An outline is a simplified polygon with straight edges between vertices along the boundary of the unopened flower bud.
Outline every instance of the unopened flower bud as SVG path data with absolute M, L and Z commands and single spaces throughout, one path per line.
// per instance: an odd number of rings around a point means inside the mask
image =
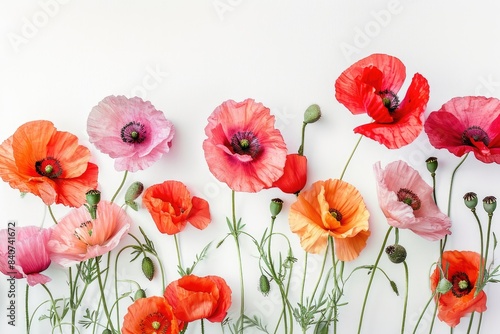
M 439 282 L 436 288 L 436 291 L 439 293 L 443 294 L 449 291 L 453 286 L 453 285 L 450 281 L 445 278 L 442 278 Z
M 135 292 L 134 297 L 134 301 L 139 300 L 137 299 L 145 298 L 146 296 L 145 290 L 143 289 L 139 289 Z
M 270 290 L 270 282 L 267 276 L 263 274 L 262 274 L 259 279 L 259 291 L 265 296 L 267 296 L 269 294 Z
M 112 334 L 111 330 L 110 330 L 106 328 L 106 329 L 103 330 L 102 334 Z
M 477 194 L 473 192 L 467 192 L 463 197 L 465 205 L 470 209 L 475 209 L 478 203 L 478 201 Z
M 407 254 L 406 249 L 402 246 L 398 244 L 394 244 L 387 247 L 386 247 L 385 251 L 389 258 L 391 262 L 396 263 L 401 263 L 406 260 Z
M 89 190 L 86 194 L 86 202 L 87 202 L 89 206 L 97 206 L 97 205 L 100 201 L 101 196 L 101 192 L 98 190 Z
M 426 165 L 429 172 L 434 174 L 438 167 L 438 161 L 436 157 L 429 157 L 426 161 Z
M 128 202 L 132 202 L 139 197 L 142 193 L 144 189 L 144 185 L 140 182 L 136 182 L 132 183 L 127 190 L 125 196 L 125 201 Z
M 319 120 L 321 116 L 321 112 L 320 107 L 316 104 L 312 104 L 312 105 L 308 107 L 304 113 L 304 123 L 313 123 Z
M 488 196 L 483 199 L 483 207 L 486 212 L 491 215 L 495 210 L 497 205 L 497 202 L 495 197 L 493 196 Z
M 153 262 L 151 258 L 146 256 L 146 257 L 143 258 L 142 263 L 142 270 L 146 278 L 151 281 L 153 279 L 155 270 Z
M 270 206 L 270 210 L 272 217 L 276 217 L 281 211 L 282 210 L 283 202 L 282 200 L 278 198 L 275 198 L 271 200 Z

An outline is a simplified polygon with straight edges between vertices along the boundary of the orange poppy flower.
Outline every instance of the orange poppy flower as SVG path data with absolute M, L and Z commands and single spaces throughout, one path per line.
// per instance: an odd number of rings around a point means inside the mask
M 448 292 L 438 295 L 437 299 L 438 305 L 438 318 L 449 325 L 450 327 L 454 327 L 459 324 L 461 318 L 467 314 L 473 312 L 485 312 L 487 297 L 483 290 L 476 295 L 476 282 L 478 278 L 480 256 L 478 253 L 469 251 L 445 251 L 443 254 L 441 267 L 446 274 L 445 278 L 453 284 L 451 288 Z M 430 278 L 432 291 L 435 291 L 441 279 L 441 270 L 436 268 Z
M 155 334 L 159 333 L 166 334 L 178 334 L 183 327 L 183 323 L 177 320 L 173 313 L 172 308 L 164 297 L 154 296 L 153 297 L 141 298 L 137 300 L 131 305 L 129 306 L 127 314 L 124 316 L 124 320 L 122 328 L 122 334 L 135 334 L 139 333 L 150 334 Z
M 88 190 L 97 188 L 98 167 L 94 164 L 89 162 L 91 157 L 90 151 L 85 147 L 78 144 L 78 137 L 68 132 L 57 131 L 52 122 L 41 120 L 26 123 L 20 126 L 15 133 L 0 145 L 0 177 L 13 188 L 18 189 L 22 192 L 32 193 L 41 198 L 46 205 L 50 205 L 54 203 L 74 207 L 79 207 L 86 202 L 85 194 Z
M 175 316 L 180 320 L 187 322 L 202 319 L 206 319 L 212 322 L 222 322 L 225 318 L 228 310 L 231 305 L 231 290 L 222 277 L 214 276 L 199 277 L 194 275 L 187 275 L 169 284 L 165 290 L 164 295 L 173 309 Z
M 199 229 L 204 229 L 210 223 L 211 219 L 208 201 L 197 197 L 192 197 L 186 187 L 182 182 L 169 180 L 160 184 L 156 184 L 146 189 L 143 195 L 142 202 L 148 210 L 152 217 L 159 231 L 171 235 L 181 232 L 189 221 L 195 227 Z
M 350 261 L 356 258 L 366 245 L 366 241 L 370 234 L 368 221 L 369 213 L 361 196 L 357 189 L 349 183 L 336 179 L 315 182 L 310 189 L 301 191 L 296 202 L 291 205 L 289 216 L 290 229 L 300 237 L 301 245 L 308 253 L 319 253 L 327 248 L 328 236 L 332 236 L 335 240 L 335 252 L 340 261 Z
M 297 193 L 302 190 L 305 185 L 307 181 L 307 159 L 305 156 L 297 154 L 290 154 L 286 156 L 286 160 L 284 168 L 284 172 L 283 176 L 273 183 L 273 187 L 277 187 L 281 190 L 286 193 L 293 194 Z

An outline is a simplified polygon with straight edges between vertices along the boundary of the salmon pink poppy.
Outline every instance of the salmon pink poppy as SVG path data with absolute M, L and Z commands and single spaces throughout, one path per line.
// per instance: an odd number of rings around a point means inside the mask
M 368 219 L 369 213 L 359 191 L 349 183 L 336 179 L 331 179 L 324 181 L 318 181 L 312 184 L 310 189 L 301 191 L 297 197 L 297 201 L 292 204 L 289 215 L 289 222 L 291 231 L 299 235 L 302 247 L 309 253 L 319 253 L 327 248 L 329 236 L 334 237 L 336 257 L 342 261 L 350 261 L 355 259 L 365 247 L 367 239 L 370 235 Z
M 17 227 L 0 230 L 0 272 L 10 277 L 18 279 L 22 278 L 26 278 L 29 285 L 44 284 L 51 280 L 49 277 L 41 273 L 49 267 L 51 263 L 49 250 L 47 246 L 52 230 L 33 226 L 27 226 L 25 227 Z
M 389 225 L 403 229 L 409 229 L 418 235 L 432 241 L 441 239 L 446 235 L 450 234 L 451 221 L 449 217 L 440 211 L 433 198 L 433 189 L 425 182 L 417 171 L 409 166 L 404 161 L 394 161 L 382 169 L 379 161 L 374 166 L 377 184 L 377 192 L 379 204 L 383 212 L 387 219 Z
M 280 131 L 274 127 L 275 120 L 269 109 L 251 99 L 240 102 L 230 100 L 226 101 L 216 108 L 208 119 L 208 124 L 205 128 L 205 134 L 209 137 L 203 141 L 203 148 L 206 161 L 211 172 L 218 180 L 225 183 L 234 191 L 251 192 L 257 192 L 263 189 L 272 187 L 273 183 L 282 176 L 287 154 L 286 146 Z
M 93 189 L 97 186 L 98 168 L 95 164 L 89 162 L 91 158 L 90 151 L 85 147 L 78 144 L 78 137 L 68 132 L 57 131 L 52 122 L 43 120 L 27 122 L 18 128 L 13 135 L 4 141 L 0 146 L 0 177 L 12 187 L 26 193 L 31 193 L 41 198 L 46 205 L 57 204 L 73 207 L 80 207 L 85 201 L 85 194 L 88 190 Z
M 122 334 L 136 334 L 140 333 L 147 334 L 178 334 L 183 327 L 183 323 L 177 320 L 173 313 L 172 308 L 164 297 L 156 296 L 137 299 L 134 303 L 129 306 L 126 315 L 125 313 L 122 329 Z
M 286 159 L 283 176 L 273 183 L 273 187 L 277 187 L 281 190 L 286 193 L 293 194 L 297 193 L 303 189 L 307 181 L 307 159 L 305 156 L 297 154 L 290 154 L 286 156 Z
M 481 161 L 487 163 L 500 163 L 500 100 L 495 98 L 488 98 L 481 96 L 467 96 L 465 97 L 456 97 L 445 103 L 439 110 L 430 113 L 425 123 L 425 131 L 429 138 L 430 143 L 437 149 L 445 148 L 451 153 L 459 157 L 469 152 L 473 152 L 476 158 Z
M 486 308 L 487 297 L 483 289 L 476 296 L 476 285 L 478 276 L 480 261 L 480 256 L 478 253 L 469 251 L 444 251 L 442 258 L 441 268 L 436 268 L 430 278 L 432 291 L 435 291 L 442 278 L 443 271 L 446 278 L 452 285 L 451 289 L 445 293 L 440 293 L 435 296 L 438 304 L 438 318 L 449 325 L 450 327 L 454 327 L 460 323 L 460 319 L 466 315 L 473 312 L 484 312 Z
M 160 159 L 164 154 L 168 152 L 175 133 L 173 124 L 165 118 L 164 112 L 159 111 L 148 101 L 143 101 L 140 97 L 127 98 L 123 96 L 108 96 L 101 101 L 91 110 L 87 122 L 87 131 L 91 142 L 102 152 L 115 159 L 114 165 L 116 170 L 133 172 L 146 169 Z
M 151 215 L 159 231 L 171 235 L 181 232 L 189 221 L 195 228 L 202 229 L 207 227 L 211 220 L 208 201 L 194 196 L 191 196 L 187 188 L 182 182 L 169 180 L 160 184 L 156 184 L 151 186 L 146 189 L 143 195 L 142 202 Z
M 356 127 L 354 131 L 372 139 L 391 149 L 402 147 L 414 141 L 424 128 L 422 118 L 429 99 L 429 86 L 427 80 L 421 75 L 416 72 L 402 101 L 397 94 L 405 81 L 406 69 L 404 65 L 398 58 L 384 54 L 373 54 L 358 61 L 343 72 L 335 82 L 336 99 L 341 103 L 353 114 L 366 114 L 374 120 L 370 123 Z
M 225 318 L 228 310 L 231 305 L 231 290 L 223 278 L 216 276 L 199 277 L 194 275 L 186 275 L 179 279 L 170 283 L 165 290 L 164 295 L 173 309 L 174 315 L 182 321 L 189 322 L 201 319 L 206 319 L 212 322 L 222 322 Z
M 132 223 L 131 219 L 128 215 L 121 207 L 114 203 L 106 201 L 98 202 L 96 218 L 92 219 L 87 208 L 83 206 L 70 212 L 53 228 L 53 232 L 48 244 L 51 254 L 52 261 L 67 266 L 92 258 L 105 254 L 115 248 L 128 231 Z

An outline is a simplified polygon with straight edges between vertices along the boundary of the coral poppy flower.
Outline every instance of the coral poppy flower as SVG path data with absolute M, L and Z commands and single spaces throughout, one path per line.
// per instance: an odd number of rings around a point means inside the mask
M 437 149 L 445 148 L 453 154 L 460 157 L 469 152 L 473 152 L 476 158 L 481 161 L 487 163 L 500 163 L 500 100 L 493 98 L 488 98 L 480 96 L 469 96 L 465 97 L 457 97 L 452 99 L 446 103 L 437 111 L 431 112 L 425 123 L 425 131 L 429 138 L 430 143 Z
M 53 230 L 30 226 L 0 230 L 0 272 L 6 275 L 17 279 L 26 278 L 29 285 L 44 284 L 51 280 L 47 275 L 40 274 L 50 266 L 51 262 L 47 244 Z M 10 242 L 15 239 L 14 243 Z
M 293 194 L 297 193 L 304 188 L 307 181 L 307 159 L 305 156 L 297 154 L 290 154 L 286 156 L 286 160 L 284 168 L 284 172 L 283 176 L 273 183 L 273 187 L 277 187 L 281 190 L 286 193 Z
M 181 232 L 185 227 L 188 221 L 195 227 L 201 230 L 208 226 L 211 220 L 208 201 L 200 198 L 191 196 L 187 188 L 182 182 L 169 180 L 162 183 L 153 185 L 146 189 L 143 195 L 142 202 L 151 215 L 159 231 L 171 235 Z
M 350 261 L 356 258 L 366 245 L 366 241 L 370 234 L 368 221 L 369 213 L 359 192 L 355 187 L 348 183 L 337 179 L 331 179 L 324 181 L 318 181 L 313 184 L 310 189 L 301 191 L 298 196 L 297 201 L 292 204 L 289 215 L 289 222 L 291 231 L 299 235 L 302 247 L 309 253 L 319 253 L 326 249 L 329 235 L 335 239 L 335 251 L 338 259 L 342 261 Z
M 461 318 L 467 314 L 473 312 L 484 312 L 486 309 L 487 296 L 482 289 L 475 297 L 476 291 L 476 283 L 478 276 L 480 257 L 479 253 L 468 251 L 454 251 L 446 251 L 443 253 L 441 266 L 446 278 L 452 285 L 451 289 L 447 292 L 442 294 L 438 294 L 436 298 L 438 303 L 438 318 L 449 325 L 450 327 L 454 327 L 459 324 Z M 432 291 L 435 291 L 441 279 L 441 270 L 436 268 L 430 278 Z
M 126 212 L 116 204 L 106 201 L 99 201 L 97 208 L 97 214 L 96 219 L 92 219 L 86 207 L 74 209 L 64 217 L 58 224 L 54 226 L 53 232 L 48 244 L 51 254 L 52 261 L 67 266 L 92 258 L 102 255 L 110 251 L 116 247 L 124 235 L 128 232 L 132 221 Z
M 240 102 L 229 100 L 217 107 L 208 119 L 208 124 L 205 128 L 205 133 L 208 138 L 203 141 L 203 149 L 208 166 L 212 174 L 220 181 L 226 183 L 233 191 L 252 192 L 257 192 L 263 189 L 271 187 L 283 174 L 287 151 L 286 146 L 280 131 L 274 128 L 274 117 L 270 113 L 269 109 L 251 99 Z
M 52 122 L 43 120 L 27 122 L 20 126 L 13 135 L 0 145 L 0 177 L 12 187 L 23 192 L 31 193 L 41 198 L 47 206 L 55 203 L 73 207 L 78 207 L 85 203 L 85 194 L 89 189 L 93 189 L 97 186 L 98 168 L 95 164 L 89 162 L 91 158 L 90 151 L 85 147 L 78 144 L 78 138 L 74 135 L 67 132 L 57 131 Z
M 164 295 L 173 309 L 175 316 L 181 321 L 189 322 L 201 319 L 206 319 L 212 322 L 222 322 L 227 315 L 227 311 L 231 305 L 231 290 L 223 278 L 216 276 L 199 277 L 194 275 L 188 275 L 170 283 L 165 290 Z
M 138 299 L 128 307 L 127 313 L 124 317 L 122 329 L 122 334 L 136 334 L 140 333 L 149 334 L 178 334 L 183 327 L 183 323 L 177 320 L 173 313 L 172 308 L 164 297 L 152 296 L 153 297 L 142 298 Z
M 91 142 L 102 152 L 107 154 L 115 160 L 114 166 L 116 170 L 133 172 L 146 169 L 160 159 L 164 154 L 168 152 L 175 133 L 173 124 L 165 118 L 163 112 L 159 111 L 148 101 L 143 101 L 140 97 L 127 98 L 123 96 L 107 96 L 92 109 L 87 120 L 87 130 Z
M 382 169 L 380 162 L 376 163 L 374 167 L 377 183 L 377 192 L 379 204 L 383 212 L 387 219 L 389 225 L 403 229 L 409 229 L 418 235 L 432 241 L 441 239 L 446 235 L 450 234 L 451 221 L 449 217 L 440 211 L 433 198 L 433 189 L 425 182 L 417 171 L 409 166 L 404 161 L 394 161 Z
M 423 129 L 422 117 L 429 99 L 429 86 L 427 80 L 420 74 L 415 74 L 411 82 L 405 97 L 401 102 L 397 94 L 404 82 L 406 75 L 406 69 L 404 65 L 398 58 L 383 54 L 373 54 L 360 60 L 351 66 L 340 75 L 335 84 L 336 99 L 346 107 L 352 114 L 360 114 L 365 113 L 372 118 L 373 122 L 356 127 L 354 131 L 372 139 L 391 149 L 404 146 L 414 141 Z

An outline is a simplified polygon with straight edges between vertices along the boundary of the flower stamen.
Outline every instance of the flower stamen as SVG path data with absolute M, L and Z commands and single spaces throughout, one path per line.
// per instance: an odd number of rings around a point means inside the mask
M 451 290 L 454 296 L 458 298 L 460 298 L 468 294 L 472 291 L 473 287 L 473 285 L 470 281 L 467 274 L 463 272 L 457 272 L 452 276 L 451 280 L 452 286 Z
M 89 239 L 92 237 L 93 233 L 93 225 L 92 221 L 87 221 L 83 223 L 81 223 L 79 227 L 75 229 L 74 234 L 76 238 L 88 245 L 90 245 L 91 244 Z
M 401 188 L 397 193 L 398 201 L 402 202 L 412 207 L 413 210 L 417 210 L 420 209 L 421 205 L 421 201 L 417 195 L 410 190 L 406 188 Z
M 241 155 L 249 155 L 253 158 L 257 157 L 261 150 L 260 144 L 258 138 L 250 131 L 245 131 L 243 132 L 239 132 L 233 135 L 231 139 L 231 146 L 234 152 Z
M 131 144 L 139 144 L 143 142 L 147 137 L 147 131 L 144 124 L 138 122 L 132 121 L 125 125 L 121 130 L 121 138 L 123 142 Z
M 340 222 L 341 221 L 343 217 L 341 213 L 336 209 L 331 208 L 330 207 L 329 212 L 336 220 Z
M 488 146 L 490 142 L 490 139 L 488 135 L 481 127 L 477 126 L 472 126 L 468 128 L 462 133 L 462 140 L 463 144 L 473 146 L 477 146 L 477 144 L 475 143 L 481 142 L 485 145 Z
M 390 113 L 394 112 L 398 107 L 400 103 L 398 96 L 393 92 L 389 90 L 383 90 L 385 91 L 380 91 L 379 94 L 381 96 L 383 104 L 387 108 Z
M 50 157 L 48 157 L 44 159 L 36 162 L 35 164 L 35 168 L 38 174 L 53 179 L 58 177 L 62 174 L 63 170 L 58 160 L 54 158 Z

